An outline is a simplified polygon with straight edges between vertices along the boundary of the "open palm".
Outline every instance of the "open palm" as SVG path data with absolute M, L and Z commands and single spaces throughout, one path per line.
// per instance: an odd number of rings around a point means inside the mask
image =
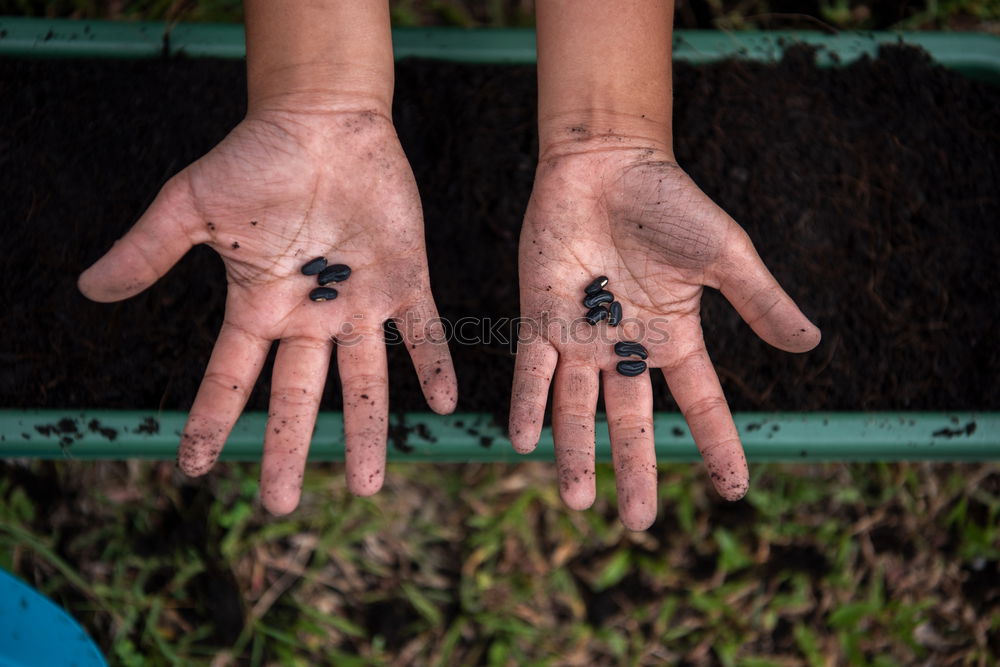
M 717 491 L 728 500 L 743 497 L 748 487 L 748 471 L 738 434 L 703 340 L 699 310 L 703 285 L 719 289 L 756 333 L 771 345 L 790 352 L 804 352 L 818 345 L 820 335 L 768 272 L 743 229 L 702 192 L 669 156 L 650 149 L 626 149 L 579 153 L 540 162 L 520 241 L 520 283 L 523 326 L 517 354 L 510 420 L 510 436 L 517 451 L 528 452 L 538 443 L 550 383 L 554 379 L 553 431 L 562 497 L 571 508 L 588 508 L 595 498 L 594 427 L 599 388 L 602 381 L 622 520 L 627 527 L 637 530 L 649 527 L 657 513 L 656 474 L 650 377 L 647 373 L 629 378 L 616 372 L 615 341 L 638 341 L 648 349 L 648 366 L 660 369 L 688 423 Z M 600 274 L 610 278 L 607 286 L 624 308 L 622 325 L 612 328 L 606 320 L 592 326 L 582 319 L 584 287 Z
M 374 112 L 296 114 L 275 112 L 245 119 L 215 149 L 171 179 L 136 225 L 79 279 L 80 290 L 96 301 L 115 301 L 137 294 L 161 277 L 196 243 L 208 244 L 224 258 L 229 288 L 224 322 L 182 436 L 178 464 L 193 476 L 207 472 L 216 460 L 258 377 L 272 341 L 280 340 L 274 368 L 262 468 L 262 500 L 275 513 L 289 512 L 298 504 L 302 475 L 334 344 L 344 400 L 345 445 L 348 483 L 353 492 L 366 495 L 379 490 L 384 474 L 388 403 L 387 363 L 382 330 L 383 321 L 397 317 L 430 407 L 441 414 L 453 411 L 457 396 L 456 381 L 446 343 L 435 327 L 437 312 L 430 292 L 421 209 L 415 183 L 390 121 Z M 317 278 L 301 274 L 301 267 L 316 256 L 353 268 L 349 279 L 335 286 L 340 295 L 333 301 L 315 302 L 308 298 Z

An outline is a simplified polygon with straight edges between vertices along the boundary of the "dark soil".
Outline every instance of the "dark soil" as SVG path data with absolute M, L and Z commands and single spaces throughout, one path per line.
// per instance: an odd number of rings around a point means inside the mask
M 825 334 L 819 349 L 800 357 L 781 353 L 760 342 L 719 295 L 707 293 L 703 310 L 706 339 L 732 407 L 739 410 L 996 409 L 1000 406 L 1000 275 L 995 266 L 1000 254 L 1000 91 L 936 66 L 920 51 L 895 47 L 843 69 L 816 69 L 809 51 L 797 50 L 776 66 L 731 62 L 701 67 L 675 65 L 675 131 L 678 160 L 706 192 L 745 226 L 773 273 Z M 75 290 L 75 278 L 133 223 L 167 178 L 213 147 L 242 116 L 245 96 L 243 63 L 221 61 L 25 61 L 0 59 L 0 227 L 6 251 L 0 261 L 0 407 L 188 409 L 194 396 L 222 318 L 225 285 L 221 261 L 208 248 L 196 248 L 158 285 L 130 301 L 112 305 L 91 304 Z M 518 230 L 530 191 L 536 159 L 534 68 L 403 62 L 398 65 L 395 117 L 423 197 L 432 283 L 442 316 L 512 318 L 518 314 L 516 268 Z M 460 410 L 505 413 L 514 357 L 499 339 L 490 345 L 452 347 L 460 383 Z M 392 409 L 426 410 L 405 350 L 390 346 Z M 654 373 L 657 410 L 674 408 L 662 378 Z M 268 368 L 248 408 L 266 410 Z M 323 409 L 340 409 L 339 386 L 329 383 Z

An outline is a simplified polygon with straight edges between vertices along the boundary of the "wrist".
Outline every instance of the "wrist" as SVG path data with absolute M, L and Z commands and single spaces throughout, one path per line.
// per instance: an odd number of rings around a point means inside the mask
M 325 155 L 331 150 L 338 151 L 343 150 L 345 146 L 386 138 L 395 138 L 395 130 L 390 117 L 376 108 L 362 103 L 354 105 L 345 100 L 336 103 L 324 103 L 322 107 L 307 109 L 294 97 L 286 103 L 284 98 L 265 108 L 260 108 L 248 113 L 241 124 L 247 128 L 251 135 L 264 143 L 273 142 L 277 139 L 280 145 L 295 144 L 309 155 Z
M 630 148 L 644 147 L 672 154 L 671 118 L 672 98 L 671 71 L 671 45 L 673 2 L 669 0 L 623 0 L 619 3 L 600 0 L 537 0 L 538 101 L 540 156 L 614 149 L 619 143 Z
M 375 74 L 346 75 L 342 70 L 333 75 L 334 68 L 312 69 L 309 75 L 302 73 L 284 80 L 261 81 L 248 86 L 247 116 L 259 116 L 273 114 L 283 114 L 301 116 L 358 112 L 373 112 L 391 120 L 392 92 L 392 79 L 387 84 Z M 330 74 L 324 76 L 324 71 Z
M 649 150 L 659 154 L 663 159 L 674 160 L 669 111 L 661 111 L 648 114 L 604 108 L 590 108 L 555 111 L 539 117 L 539 161 L 543 162 L 573 155 L 617 151 Z
M 308 2 L 274 2 L 270 0 L 246 0 L 246 17 L 248 107 L 251 112 L 295 102 L 303 105 L 306 111 L 335 111 L 347 108 L 373 108 L 389 116 L 394 82 L 394 67 L 388 7 L 386 0 L 312 0 Z

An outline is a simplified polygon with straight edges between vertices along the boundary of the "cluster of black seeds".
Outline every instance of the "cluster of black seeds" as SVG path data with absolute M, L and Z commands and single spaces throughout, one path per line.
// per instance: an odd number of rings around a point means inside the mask
M 337 290 L 331 287 L 326 287 L 331 283 L 338 283 L 347 280 L 351 273 L 350 267 L 343 264 L 328 265 L 325 257 L 318 257 L 309 261 L 300 270 L 305 275 L 316 275 L 320 286 L 312 290 L 309 295 L 310 300 L 319 302 L 333 300 L 338 296 Z
M 584 291 L 586 295 L 582 304 L 587 308 L 586 319 L 592 326 L 607 318 L 609 325 L 617 327 L 621 322 L 623 314 L 622 307 L 611 292 L 605 289 L 609 281 L 608 276 L 599 276 L 586 286 Z M 614 345 L 615 354 L 623 357 L 638 356 L 641 360 L 628 360 L 619 362 L 615 368 L 620 374 L 631 377 L 643 373 L 647 367 L 645 360 L 648 354 L 645 348 L 638 342 L 619 342 Z
M 595 325 L 606 318 L 611 326 L 618 326 L 621 320 L 622 312 L 620 303 L 614 300 L 614 296 L 611 292 L 604 289 L 609 281 L 608 276 L 599 276 L 585 287 L 585 297 L 582 304 L 589 309 L 585 317 L 591 325 Z M 605 307 L 606 303 L 611 306 Z
M 647 350 L 639 342 L 629 342 L 623 341 L 615 344 L 614 350 L 617 355 L 623 357 L 637 356 L 642 360 L 628 360 L 619 362 L 616 367 L 617 371 L 621 374 L 630 377 L 638 375 L 645 371 L 648 365 L 644 361 L 648 355 Z

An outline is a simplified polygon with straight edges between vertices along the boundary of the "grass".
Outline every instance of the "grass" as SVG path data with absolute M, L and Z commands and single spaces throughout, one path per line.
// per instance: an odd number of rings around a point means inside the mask
M 699 466 L 665 465 L 660 473 L 661 515 L 650 532 L 634 534 L 623 529 L 615 515 L 615 490 L 609 467 L 600 469 L 598 501 L 590 512 L 566 511 L 557 497 L 552 465 L 390 466 L 387 488 L 370 500 L 350 497 L 337 464 L 310 468 L 302 508 L 286 518 L 268 517 L 257 504 L 256 466 L 227 464 L 203 480 L 185 480 L 166 463 L 34 463 L 26 466 L 7 464 L 0 477 L 0 566 L 10 569 L 68 608 L 90 631 L 114 664 L 584 665 L 720 664 L 733 666 L 858 664 L 994 665 L 1000 649 L 1000 465 L 886 465 L 754 466 L 754 487 L 745 501 L 729 505 L 714 497 Z

